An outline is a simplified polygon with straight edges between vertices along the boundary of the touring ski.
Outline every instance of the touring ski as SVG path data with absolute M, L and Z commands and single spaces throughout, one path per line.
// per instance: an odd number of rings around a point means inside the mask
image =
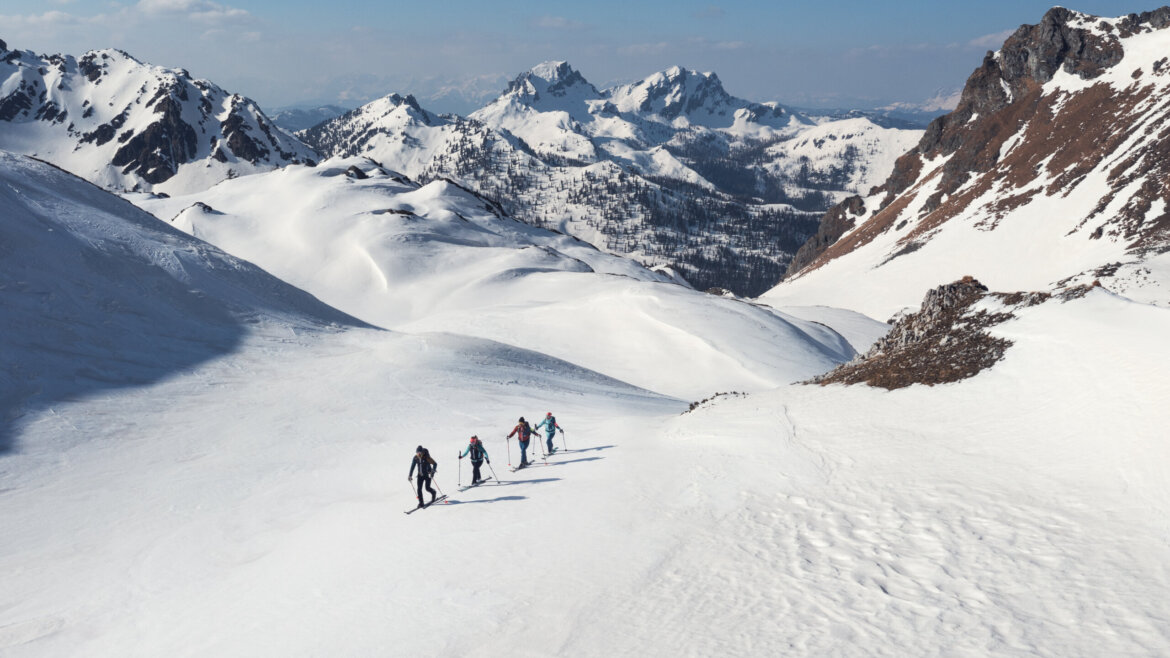
M 448 498 L 445 494 L 438 497 L 434 500 L 427 504 L 422 506 L 417 506 L 411 509 L 403 511 L 406 514 L 410 514 L 414 512 L 444 501 Z
M 476 484 L 470 484 L 459 488 L 458 491 L 462 492 L 474 487 L 478 486 L 492 479 L 490 475 L 489 477 L 482 479 Z

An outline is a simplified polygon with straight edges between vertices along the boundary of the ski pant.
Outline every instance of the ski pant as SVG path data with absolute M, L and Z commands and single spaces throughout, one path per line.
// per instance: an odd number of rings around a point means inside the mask
M 480 469 L 483 462 L 481 461 L 471 461 L 473 472 L 472 483 L 475 484 L 481 480 Z
M 425 477 L 420 476 L 417 480 L 418 499 L 420 503 L 424 503 L 423 494 L 422 494 L 424 486 L 434 499 L 436 493 L 434 489 L 432 489 L 430 485 L 431 481 L 430 477 Z
M 555 435 L 555 431 L 549 431 L 546 441 L 548 450 L 550 454 L 554 451 L 553 440 Z
M 528 448 L 529 444 L 529 440 L 518 440 L 521 452 L 521 464 L 526 464 L 527 462 L 526 452 Z

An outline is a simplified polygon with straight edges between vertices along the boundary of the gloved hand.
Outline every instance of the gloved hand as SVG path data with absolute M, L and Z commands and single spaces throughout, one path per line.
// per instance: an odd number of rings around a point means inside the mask
M 490 460 L 486 460 L 486 463 L 490 465 Z
M 459 455 L 458 458 L 459 459 L 461 460 L 463 457 L 463 455 Z

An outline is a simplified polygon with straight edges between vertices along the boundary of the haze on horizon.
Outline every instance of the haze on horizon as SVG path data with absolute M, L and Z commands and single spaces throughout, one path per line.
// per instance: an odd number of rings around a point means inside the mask
M 78 55 L 90 49 L 119 48 L 150 64 L 182 69 L 258 101 L 265 108 L 332 103 L 352 107 L 393 92 L 414 93 L 431 110 L 466 112 L 498 94 L 510 78 L 545 60 L 567 60 L 598 88 L 639 79 L 674 65 L 718 73 L 729 93 L 758 102 L 775 101 L 805 107 L 878 107 L 897 102 L 917 103 L 958 90 L 988 50 L 995 50 L 1018 25 L 1037 22 L 1053 3 L 1035 0 L 991 0 L 980 3 L 906 1 L 885 3 L 845 0 L 811 3 L 784 1 L 757 8 L 748 2 L 623 2 L 600 0 L 588 3 L 503 1 L 490 4 L 451 0 L 438 8 L 417 3 L 340 1 L 327 6 L 306 0 L 138 0 L 134 2 L 83 0 L 6 0 L 0 19 L 0 36 L 10 48 Z M 1118 16 L 1155 8 L 1116 0 L 1087 0 L 1069 8 L 1103 16 Z

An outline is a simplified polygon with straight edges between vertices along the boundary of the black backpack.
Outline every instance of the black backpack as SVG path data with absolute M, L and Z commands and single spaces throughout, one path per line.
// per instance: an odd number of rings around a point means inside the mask
M 422 452 L 422 459 L 419 464 L 419 471 L 421 476 L 426 477 L 430 476 L 434 471 L 434 467 L 436 464 L 435 460 L 429 455 L 429 450 L 424 448 Z

